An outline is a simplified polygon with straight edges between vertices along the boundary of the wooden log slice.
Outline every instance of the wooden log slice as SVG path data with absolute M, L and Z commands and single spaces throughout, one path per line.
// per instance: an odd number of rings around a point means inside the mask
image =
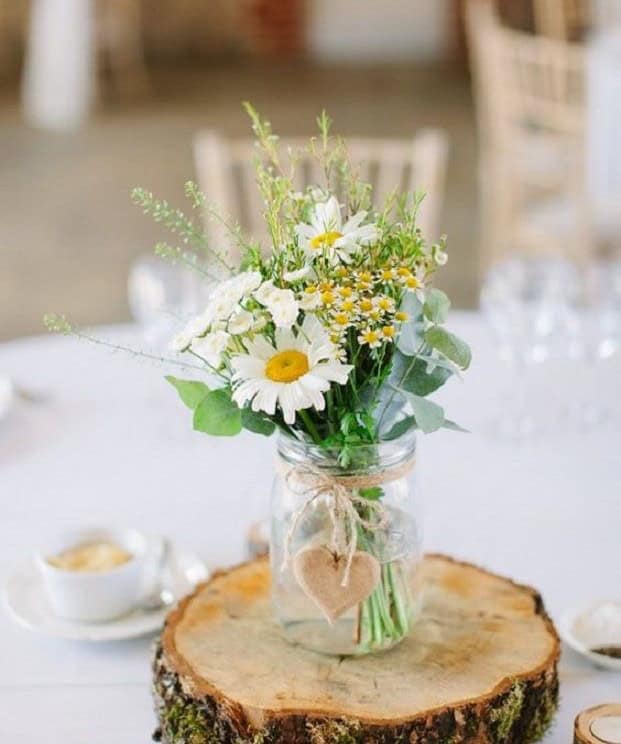
M 575 719 L 574 744 L 621 744 L 621 704 L 605 704 L 590 708 L 581 712 Z
M 422 612 L 409 637 L 387 653 L 354 658 L 337 658 L 320 655 L 288 644 L 273 616 L 270 604 L 270 573 L 268 561 L 264 557 L 217 574 L 188 597 L 169 616 L 154 660 L 154 690 L 160 730 L 155 734 L 170 744 L 303 744 L 355 744 L 362 742 L 389 744 L 525 743 L 538 740 L 551 722 L 558 700 L 557 660 L 559 655 L 559 639 L 537 592 L 471 565 L 433 554 L 422 561 L 419 574 L 424 590 Z

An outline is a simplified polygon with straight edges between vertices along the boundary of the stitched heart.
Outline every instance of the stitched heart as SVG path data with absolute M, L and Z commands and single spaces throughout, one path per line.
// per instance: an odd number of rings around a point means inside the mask
M 346 556 L 337 557 L 325 547 L 301 549 L 295 556 L 293 562 L 293 573 L 298 583 L 304 591 L 318 606 L 330 624 L 334 623 L 343 613 L 368 597 L 380 579 L 381 569 L 378 560 L 369 553 L 358 551 L 354 553 L 351 564 L 349 578 L 346 586 L 341 586 L 347 562 Z

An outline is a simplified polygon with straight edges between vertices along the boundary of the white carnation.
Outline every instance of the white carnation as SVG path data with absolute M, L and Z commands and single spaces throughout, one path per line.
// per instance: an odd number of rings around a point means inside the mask
M 268 304 L 271 296 L 276 290 L 271 280 L 267 280 L 254 292 L 254 296 L 257 300 L 259 302 L 264 305 Z
M 298 301 L 299 307 L 303 310 L 308 311 L 316 309 L 320 305 L 321 301 L 321 297 L 319 292 L 316 291 L 312 293 L 303 292 L 300 296 Z
M 226 349 L 230 339 L 230 335 L 224 331 L 215 331 L 193 341 L 191 345 L 192 351 L 202 358 L 209 364 L 216 369 L 220 366 L 222 354 Z
M 174 337 L 170 344 L 171 350 L 178 352 L 185 351 L 196 337 L 203 335 L 207 330 L 213 319 L 214 318 L 208 308 L 205 312 L 191 319 L 186 325 L 183 330 Z
M 243 272 L 234 276 L 218 285 L 217 289 L 217 293 L 226 295 L 230 297 L 235 297 L 237 301 L 248 295 L 260 286 L 262 279 L 261 274 L 255 270 L 251 272 Z
M 271 315 L 276 326 L 280 328 L 290 328 L 296 321 L 299 311 L 299 307 L 294 294 L 291 290 L 276 290 L 271 296 L 267 308 Z
M 311 268 L 308 264 L 300 269 L 293 271 L 285 272 L 283 275 L 284 280 L 288 282 L 295 282 L 300 280 L 308 276 L 311 271 Z
M 251 329 L 254 319 L 253 314 L 244 309 L 240 309 L 231 316 L 228 325 L 228 332 L 234 335 L 237 335 L 245 333 Z

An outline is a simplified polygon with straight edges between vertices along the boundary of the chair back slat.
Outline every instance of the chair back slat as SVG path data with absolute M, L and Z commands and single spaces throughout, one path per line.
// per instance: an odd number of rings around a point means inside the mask
M 430 241 L 438 238 L 439 209 L 442 203 L 447 155 L 447 140 L 445 132 L 431 129 L 419 132 L 414 138 L 402 140 L 354 138 L 348 141 L 349 156 L 360 177 L 374 186 L 374 201 L 378 206 L 395 188 L 400 191 L 421 189 L 428 193 L 419 212 L 419 223 L 424 234 Z M 263 215 L 265 207 L 255 181 L 254 161 L 258 153 L 251 140 L 227 140 L 212 130 L 205 130 L 198 133 L 195 139 L 195 158 L 199 184 L 210 204 L 220 209 L 238 223 L 247 234 L 259 240 L 264 247 L 269 248 L 270 243 Z M 284 172 L 288 174 L 290 164 L 289 151 L 297 153 L 294 187 L 300 191 L 310 184 L 322 184 L 326 181 L 323 171 L 317 160 L 305 146 L 308 141 L 297 138 L 281 139 L 282 165 Z M 207 228 L 212 241 L 224 241 L 228 246 L 229 256 L 236 260 L 222 225 L 210 218 Z M 337 198 L 344 200 L 343 187 L 337 185 Z

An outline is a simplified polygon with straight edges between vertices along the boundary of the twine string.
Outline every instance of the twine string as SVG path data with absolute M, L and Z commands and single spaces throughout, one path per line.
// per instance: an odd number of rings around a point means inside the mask
M 348 586 L 352 562 L 358 546 L 358 529 L 375 532 L 386 527 L 388 522 L 388 515 L 385 506 L 378 500 L 367 499 L 357 494 L 354 490 L 375 486 L 397 479 L 408 473 L 414 463 L 413 459 L 401 466 L 365 476 L 341 476 L 330 474 L 309 465 L 300 465 L 287 469 L 285 475 L 285 485 L 289 491 L 301 497 L 304 501 L 301 507 L 296 511 L 285 539 L 284 556 L 281 570 L 285 570 L 291 559 L 291 545 L 302 520 L 317 501 L 325 497 L 331 525 L 330 549 L 337 557 L 346 556 L 345 569 L 341 583 L 343 587 Z M 363 510 L 368 510 L 368 517 L 362 515 Z

